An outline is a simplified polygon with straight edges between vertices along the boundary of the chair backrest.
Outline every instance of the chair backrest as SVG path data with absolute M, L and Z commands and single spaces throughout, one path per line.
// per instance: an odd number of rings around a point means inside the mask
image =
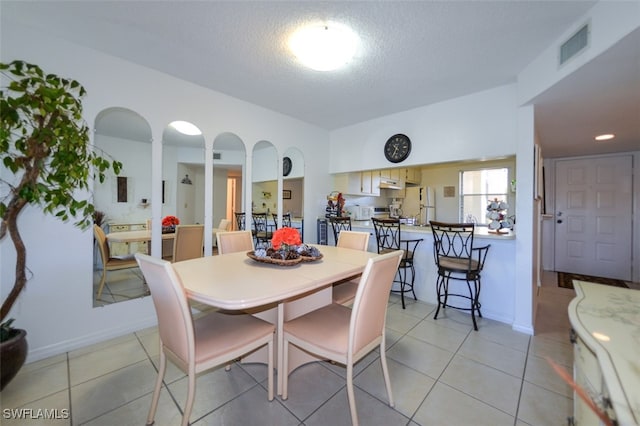
M 358 250 L 367 251 L 369 238 L 370 236 L 369 232 L 362 232 L 346 230 L 342 230 L 339 235 L 337 245 L 339 247 L 354 249 Z
M 149 287 L 157 315 L 159 336 L 163 346 L 186 363 L 194 361 L 194 336 L 193 321 L 182 283 L 169 262 L 136 252 L 135 257 Z
M 232 222 L 230 220 L 226 219 L 221 219 L 219 224 L 218 227 L 219 230 L 228 231 L 232 230 L 231 229 Z
M 173 251 L 173 261 L 175 262 L 202 257 L 203 255 L 204 233 L 204 225 L 177 225 L 175 231 Z
M 353 354 L 356 354 L 376 339 L 384 334 L 387 306 L 391 287 L 403 253 L 401 249 L 369 259 L 361 278 L 355 298 L 350 319 L 349 348 Z
M 252 217 L 254 229 L 256 233 L 263 233 L 267 232 L 268 227 L 267 218 L 267 214 L 265 213 L 253 213 Z
M 284 213 L 282 216 L 282 226 L 285 227 L 291 227 L 291 213 Z M 274 229 L 278 229 L 278 224 L 277 215 L 276 213 L 272 213 L 272 217 L 274 225 Z
M 96 240 L 100 253 L 102 263 L 105 268 L 110 256 L 110 250 L 107 241 L 106 236 L 102 228 L 96 224 L 93 225 L 94 233 L 94 237 Z
M 400 249 L 401 240 L 400 219 L 383 219 L 371 218 L 374 227 L 378 251 L 379 254 L 390 250 L 396 250 Z
M 251 231 L 246 230 L 244 231 L 240 231 L 218 232 L 216 236 L 217 240 L 218 254 L 225 254 L 237 252 L 245 252 L 254 250 L 254 240 Z
M 339 235 L 342 230 L 351 230 L 351 220 L 350 216 L 342 216 L 338 217 L 330 217 L 329 220 L 331 224 L 334 236 L 334 241 L 336 242 L 336 246 L 339 238 Z
M 234 212 L 234 215 L 236 220 L 237 230 L 245 230 L 246 216 L 247 215 L 243 212 Z
M 474 231 L 475 225 L 472 223 L 449 223 L 430 221 L 431 226 L 434 239 L 435 252 L 438 256 L 442 256 L 460 258 L 470 258 L 472 254 Z

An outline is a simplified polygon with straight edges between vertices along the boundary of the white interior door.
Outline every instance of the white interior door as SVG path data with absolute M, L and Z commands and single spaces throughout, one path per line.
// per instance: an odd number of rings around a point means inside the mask
M 556 161 L 555 270 L 561 271 L 627 280 L 631 279 L 632 213 L 632 156 L 612 156 Z

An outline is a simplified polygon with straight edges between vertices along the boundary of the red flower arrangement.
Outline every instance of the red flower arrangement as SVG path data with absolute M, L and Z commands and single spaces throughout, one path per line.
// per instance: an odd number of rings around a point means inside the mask
M 274 232 L 271 240 L 271 244 L 274 250 L 279 250 L 283 246 L 296 246 L 302 243 L 298 229 L 288 227 L 284 227 L 279 229 Z
M 165 216 L 162 220 L 162 226 L 165 227 L 179 225 L 180 221 L 176 216 L 168 215 L 169 216 Z

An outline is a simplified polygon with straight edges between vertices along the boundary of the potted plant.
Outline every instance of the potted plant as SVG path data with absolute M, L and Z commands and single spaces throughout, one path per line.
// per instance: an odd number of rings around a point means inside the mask
M 8 233 L 16 254 L 15 277 L 13 286 L 0 307 L 0 350 L 2 369 L 0 390 L 13 378 L 26 358 L 26 332 L 12 327 L 12 319 L 6 319 L 27 281 L 27 251 L 18 226 L 19 215 L 27 205 L 37 206 L 45 212 L 65 221 L 72 219 L 78 227 L 85 228 L 93 222 L 94 207 L 90 200 L 81 198 L 78 194 L 85 194 L 94 178 L 104 181 L 106 171 L 112 168 L 117 175 L 122 165 L 93 151 L 89 138 L 89 130 L 82 116 L 81 98 L 86 94 L 85 89 L 75 80 L 62 78 L 52 74 L 46 74 L 36 65 L 17 60 L 10 63 L 0 63 L 1 82 L 0 99 L 0 153 L 3 165 L 7 173 L 0 176 L 1 193 L 0 204 L 0 243 L 4 242 Z M 10 364 L 18 364 L 16 371 L 9 371 Z M 9 351 L 18 347 L 22 354 Z

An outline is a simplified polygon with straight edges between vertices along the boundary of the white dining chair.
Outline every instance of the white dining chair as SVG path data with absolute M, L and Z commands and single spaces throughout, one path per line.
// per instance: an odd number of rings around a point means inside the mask
M 361 278 L 352 310 L 345 306 L 333 303 L 283 323 L 284 348 L 283 357 L 284 372 L 282 394 L 284 400 L 288 399 L 288 361 L 290 345 L 293 345 L 332 361 L 346 365 L 347 372 L 346 379 L 351 418 L 353 425 L 357 425 L 358 421 L 353 384 L 353 365 L 378 346 L 390 407 L 394 405 L 386 358 L 385 332 L 386 312 L 390 291 L 403 251 L 399 250 L 369 259 Z
M 187 426 L 195 398 L 196 375 L 217 366 L 229 363 L 246 354 L 264 346 L 268 346 L 267 384 L 269 401 L 273 400 L 274 341 L 275 326 L 250 315 L 240 314 L 225 314 L 215 311 L 193 319 L 184 288 L 171 263 L 138 252 L 135 257 L 145 277 L 150 289 L 157 316 L 160 345 L 160 361 L 157 379 L 147 420 L 147 425 L 153 424 L 166 369 L 167 358 L 188 376 L 188 392 L 181 425 Z
M 254 241 L 252 232 L 249 230 L 244 230 L 242 231 L 236 231 L 220 232 L 216 234 L 217 240 L 218 254 L 225 254 L 243 251 L 254 251 Z
M 107 277 L 107 272 L 110 271 L 134 268 L 138 266 L 133 255 L 119 256 L 111 256 L 110 251 L 106 236 L 102 228 L 95 224 L 94 225 L 94 237 L 99 250 L 102 266 L 102 273 L 96 296 L 97 300 L 101 298 Z
M 204 225 L 176 225 L 173 247 L 173 262 L 175 262 L 202 257 L 203 255 L 204 241 Z
M 218 232 L 222 232 L 231 231 L 232 226 L 232 222 L 229 220 L 225 218 L 226 219 L 221 219 L 219 224 L 217 228 L 213 228 L 212 230 L 212 234 L 214 247 L 218 246 L 217 245 L 217 234 Z
M 349 304 L 354 300 L 360 280 L 360 276 L 353 279 L 342 281 L 334 284 L 332 290 L 332 299 L 334 303 L 343 304 Z M 370 236 L 369 232 L 362 232 L 356 231 L 344 230 L 339 233 L 337 244 L 338 247 L 349 248 L 358 250 L 367 251 L 369 238 Z

